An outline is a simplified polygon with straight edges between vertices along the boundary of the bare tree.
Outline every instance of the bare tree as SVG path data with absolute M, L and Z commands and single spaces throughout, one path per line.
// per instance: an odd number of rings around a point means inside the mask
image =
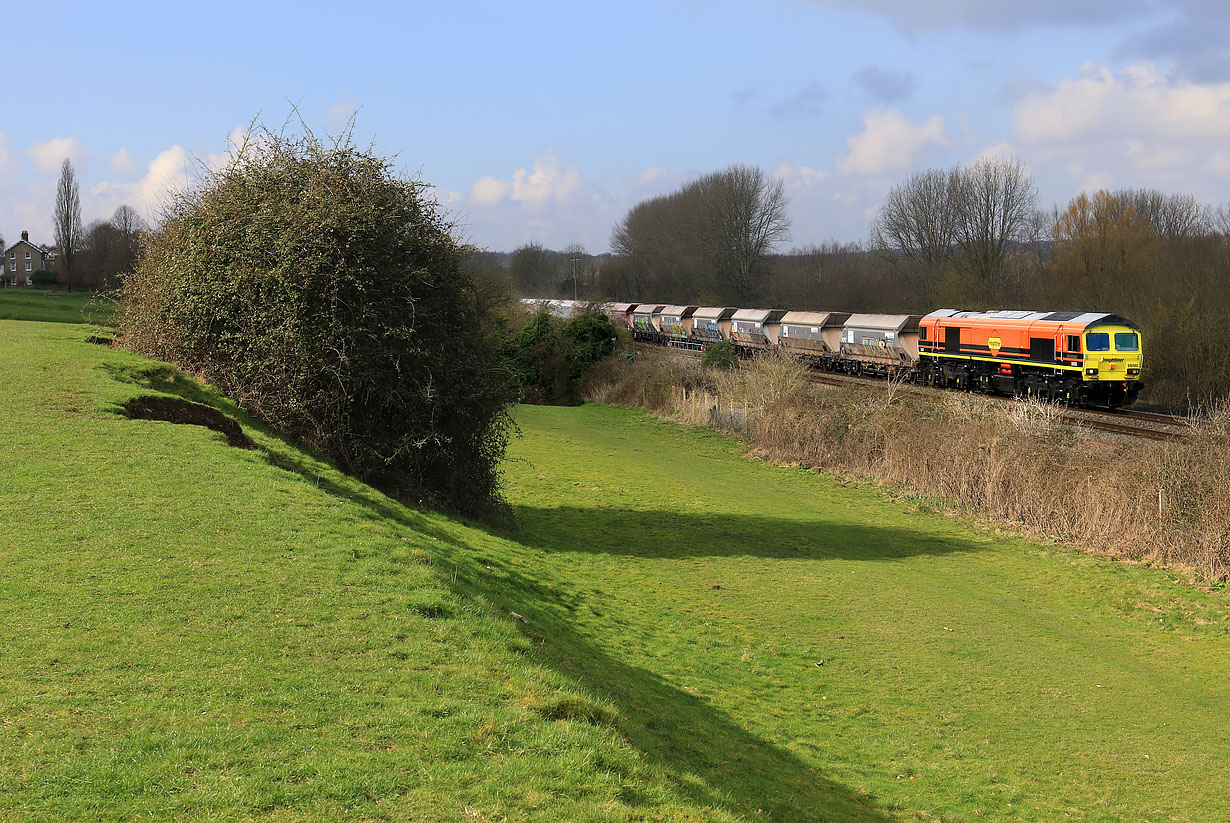
M 694 300 L 706 298 L 751 300 L 762 293 L 763 262 L 772 248 L 789 234 L 788 200 L 781 181 L 768 177 L 760 168 L 737 165 L 703 176 L 670 194 L 646 200 L 633 207 L 612 233 L 612 246 L 616 253 L 630 260 L 638 282 L 654 292 L 656 299 Z
M 1156 189 L 1123 189 L 1113 193 L 1114 198 L 1132 207 L 1136 213 L 1148 221 L 1157 236 L 1166 239 L 1186 239 L 1209 234 L 1212 229 L 1213 217 L 1209 209 L 1190 194 L 1166 194 Z
M 914 173 L 889 191 L 873 222 L 871 239 L 873 246 L 916 264 L 917 271 L 928 287 L 933 286 L 943 268 L 951 259 L 956 249 L 957 195 L 960 177 L 959 169 L 950 170 L 930 169 Z
M 122 204 L 114 212 L 110 222 L 125 238 L 134 243 L 138 241 L 141 233 L 149 229 L 148 222 L 132 207 L 126 204 Z
M 82 226 L 79 188 L 71 161 L 67 157 L 62 164 L 60 177 L 57 188 L 55 208 L 53 217 L 56 243 L 59 255 L 63 263 L 63 272 L 66 280 L 71 280 L 75 255 L 81 242 Z
M 1219 206 L 1212 216 L 1214 228 L 1223 235 L 1230 237 L 1230 202 Z
M 707 175 L 693 184 L 700 196 L 706 216 L 704 237 L 718 277 L 729 285 L 740 298 L 750 298 L 757 292 L 756 267 L 774 245 L 788 236 L 790 226 L 788 202 L 781 179 L 771 179 L 758 167 L 734 165 L 723 171 Z
M 1036 195 L 1032 175 L 1024 165 L 1014 158 L 982 158 L 959 170 L 957 187 L 956 242 L 960 252 L 958 262 L 986 291 L 988 297 L 1001 278 L 1008 256 L 1029 242 L 1036 209 Z

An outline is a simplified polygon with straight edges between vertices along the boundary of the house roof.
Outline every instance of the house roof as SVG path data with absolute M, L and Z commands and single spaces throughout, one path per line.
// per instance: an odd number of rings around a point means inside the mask
M 20 246 L 25 245 L 45 255 L 51 254 L 50 249 L 42 247 L 23 239 L 18 241 L 10 246 L 4 249 L 4 254 L 5 254 L 16 249 Z

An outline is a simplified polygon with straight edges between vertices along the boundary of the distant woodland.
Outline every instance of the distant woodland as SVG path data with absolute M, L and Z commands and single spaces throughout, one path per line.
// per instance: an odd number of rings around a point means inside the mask
M 867 241 L 779 249 L 789 231 L 788 202 L 780 183 L 758 169 L 738 166 L 700 178 L 671 193 L 636 204 L 612 231 L 612 254 L 594 256 L 575 246 L 556 252 L 531 243 L 507 255 L 476 253 L 468 260 L 472 274 L 482 281 L 503 280 L 521 296 L 867 312 L 924 313 L 943 306 L 966 309 L 1026 308 L 1115 312 L 1138 322 L 1145 331 L 1147 400 L 1173 406 L 1201 405 L 1230 395 L 1230 204 L 1210 205 L 1186 194 L 1138 188 L 1083 193 L 1061 207 L 1041 208 L 1030 170 L 1011 158 L 987 158 L 965 166 L 916 172 L 892 187 L 878 210 Z

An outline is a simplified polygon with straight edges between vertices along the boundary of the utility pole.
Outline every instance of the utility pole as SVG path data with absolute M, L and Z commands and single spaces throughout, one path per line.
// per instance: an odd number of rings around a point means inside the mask
M 574 282 L 574 303 L 577 299 L 577 279 L 576 264 L 581 259 L 578 255 L 574 255 L 570 258 L 572 263 L 572 274 Z

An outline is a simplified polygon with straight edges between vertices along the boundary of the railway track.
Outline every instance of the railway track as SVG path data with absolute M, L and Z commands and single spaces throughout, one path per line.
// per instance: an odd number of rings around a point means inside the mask
M 1065 408 L 1060 419 L 1067 424 L 1098 432 L 1155 441 L 1169 441 L 1186 437 L 1191 422 L 1185 418 L 1158 413 L 1123 409 L 1108 410 L 1089 408 Z M 880 379 L 830 372 L 813 371 L 811 379 L 816 384 L 837 387 L 848 385 L 852 383 L 870 386 L 884 386 L 884 381 Z M 693 356 L 700 356 L 700 352 L 679 348 L 640 343 L 660 349 L 665 349 Z M 918 391 L 937 392 L 946 390 L 910 384 L 905 388 Z M 1014 403 L 1018 398 L 1000 395 L 982 395 L 987 398 Z

